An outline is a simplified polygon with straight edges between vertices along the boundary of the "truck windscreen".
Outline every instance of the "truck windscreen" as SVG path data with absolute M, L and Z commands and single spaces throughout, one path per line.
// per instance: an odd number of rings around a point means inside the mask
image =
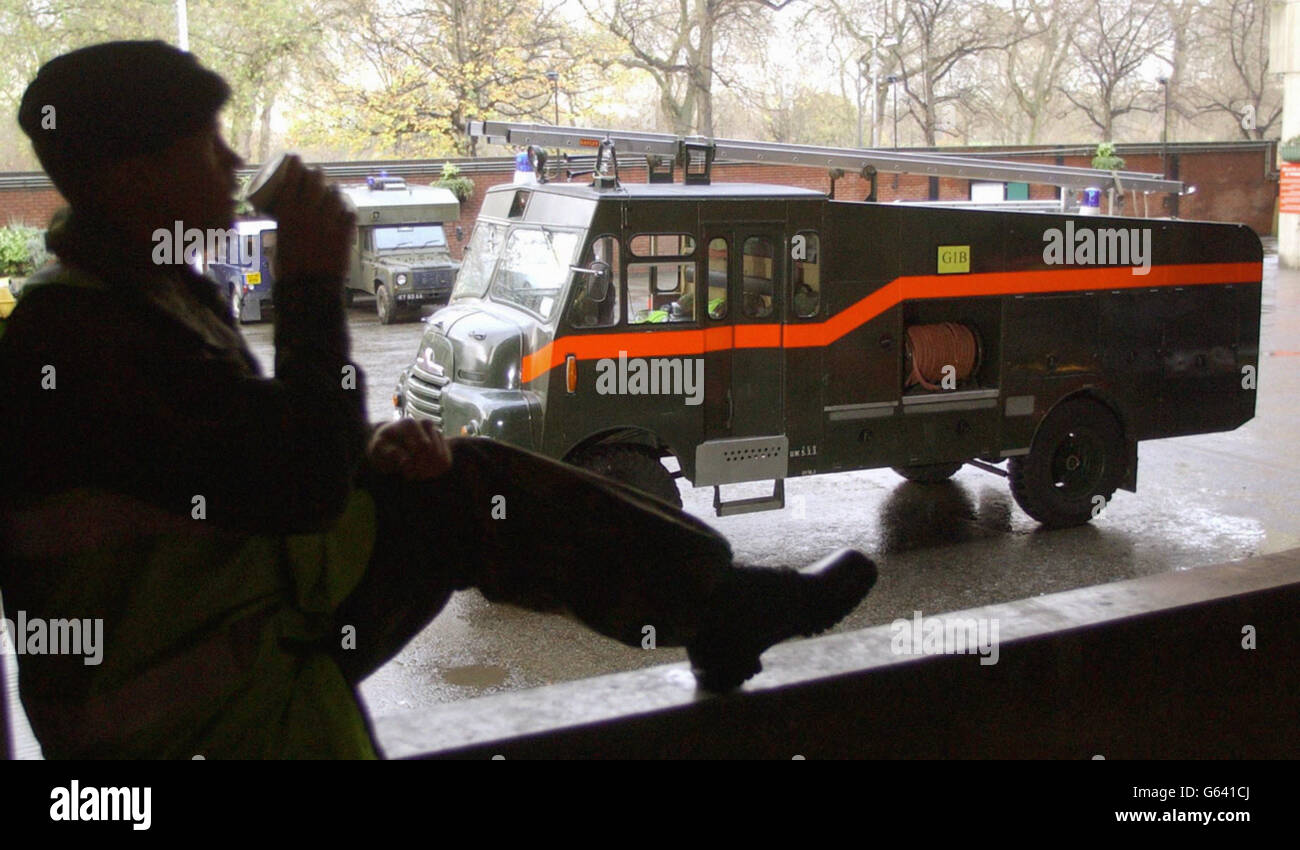
M 451 296 L 452 300 L 464 297 L 478 298 L 483 296 L 486 292 L 508 228 L 506 224 L 484 221 L 480 221 L 475 227 L 470 241 L 463 253 L 461 266 Z
M 441 224 L 424 224 L 375 227 L 373 234 L 374 249 L 380 251 L 400 249 L 426 249 L 430 248 L 445 249 L 447 245 L 446 236 Z
M 570 268 L 576 251 L 581 242 L 581 234 L 577 232 L 554 230 L 549 228 L 517 227 L 511 231 L 501 252 L 501 258 L 493 276 L 490 292 L 493 299 L 516 305 L 547 320 L 554 311 L 570 273 Z

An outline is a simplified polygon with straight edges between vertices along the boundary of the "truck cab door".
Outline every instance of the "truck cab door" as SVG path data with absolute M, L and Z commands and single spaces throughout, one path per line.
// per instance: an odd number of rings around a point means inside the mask
M 707 282 L 709 296 L 704 317 L 706 339 L 705 439 L 783 434 L 784 430 L 783 365 L 780 322 L 784 299 L 783 243 L 779 224 L 705 225 L 700 279 Z
M 784 274 L 784 244 L 781 225 L 771 224 L 744 224 L 735 228 L 735 255 L 729 289 L 734 318 L 734 335 L 730 382 L 732 404 L 731 435 L 737 437 L 784 434 L 783 355 L 781 341 L 783 312 L 786 301 Z

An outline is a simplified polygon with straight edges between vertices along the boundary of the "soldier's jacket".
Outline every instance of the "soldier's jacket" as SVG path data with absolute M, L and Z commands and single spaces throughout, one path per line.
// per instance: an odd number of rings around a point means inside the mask
M 88 666 L 81 655 L 19 655 L 21 696 L 38 739 L 48 757 L 235 757 L 374 756 L 373 746 L 351 690 L 327 650 L 341 640 L 330 615 L 361 577 L 373 547 L 375 511 L 371 497 L 351 486 L 367 440 L 362 376 L 351 361 L 341 302 L 307 280 L 295 299 L 278 295 L 275 379 L 262 376 L 211 282 L 182 266 L 160 268 L 74 220 L 50 242 L 62 262 L 31 278 L 0 339 L 0 579 L 7 617 L 103 619 L 102 663 Z

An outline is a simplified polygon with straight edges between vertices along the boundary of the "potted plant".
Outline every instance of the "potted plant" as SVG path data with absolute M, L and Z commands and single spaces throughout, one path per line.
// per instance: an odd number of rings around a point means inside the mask
M 1279 144 L 1279 149 L 1282 160 L 1292 163 L 1300 163 L 1300 135 L 1296 135 Z
M 460 170 L 454 163 L 445 162 L 440 177 L 435 186 L 448 189 L 462 204 L 468 201 L 474 190 L 474 182 L 469 178 L 461 175 Z
M 1091 162 L 1092 168 L 1111 171 L 1122 169 L 1125 165 L 1125 159 L 1116 155 L 1115 145 L 1111 142 L 1102 142 L 1098 144 L 1096 154 Z

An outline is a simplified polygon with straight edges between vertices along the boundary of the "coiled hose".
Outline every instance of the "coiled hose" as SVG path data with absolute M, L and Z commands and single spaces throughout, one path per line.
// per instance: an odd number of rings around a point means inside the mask
M 977 366 L 979 347 L 974 331 L 966 325 L 950 322 L 934 324 L 913 325 L 906 328 L 906 352 L 911 368 L 906 383 L 906 388 L 918 384 L 928 390 L 935 391 L 942 389 L 939 383 L 945 377 L 944 366 L 953 366 L 955 380 L 960 381 L 969 377 Z

